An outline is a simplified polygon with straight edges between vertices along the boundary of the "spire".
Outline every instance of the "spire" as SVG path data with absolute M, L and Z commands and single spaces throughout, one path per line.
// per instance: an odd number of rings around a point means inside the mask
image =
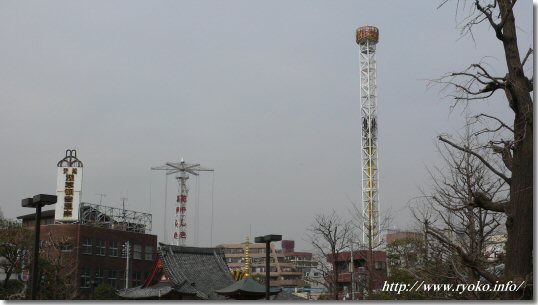
M 245 268 L 246 270 L 243 278 L 247 279 L 250 278 L 250 260 L 249 249 L 250 243 L 248 235 L 246 238 L 245 261 Z

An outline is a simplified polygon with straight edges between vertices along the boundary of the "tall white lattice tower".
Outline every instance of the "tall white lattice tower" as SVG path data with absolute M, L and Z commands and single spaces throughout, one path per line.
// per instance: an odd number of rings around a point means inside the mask
M 357 28 L 356 35 L 356 40 L 360 49 L 360 95 L 362 127 L 361 145 L 362 165 L 362 198 L 364 222 L 363 225 L 363 237 L 364 243 L 374 244 L 379 242 L 380 238 L 379 233 L 379 185 L 378 178 L 379 174 L 378 161 L 377 132 L 377 74 L 375 53 L 377 44 L 379 39 L 379 32 L 378 28 L 371 26 L 365 26 Z

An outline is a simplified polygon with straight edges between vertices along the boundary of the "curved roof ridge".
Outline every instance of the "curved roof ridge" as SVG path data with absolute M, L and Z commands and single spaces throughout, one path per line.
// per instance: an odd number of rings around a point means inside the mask
M 232 275 L 225 259 L 224 252 L 225 251 L 221 248 L 214 248 L 214 250 L 213 252 L 217 260 L 219 266 L 229 277 L 229 278 L 233 280 L 233 276 Z

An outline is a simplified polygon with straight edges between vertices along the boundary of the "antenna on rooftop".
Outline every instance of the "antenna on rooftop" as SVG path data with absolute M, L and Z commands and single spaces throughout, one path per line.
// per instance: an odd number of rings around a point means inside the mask
M 100 196 L 100 199 L 99 204 L 102 205 L 103 198 L 106 197 L 106 194 L 102 193 L 97 193 L 99 194 L 95 194 Z
M 124 226 L 125 228 L 126 216 L 125 201 L 129 200 L 128 199 L 127 197 L 121 197 L 120 200 L 122 201 L 122 205 L 123 217 Z

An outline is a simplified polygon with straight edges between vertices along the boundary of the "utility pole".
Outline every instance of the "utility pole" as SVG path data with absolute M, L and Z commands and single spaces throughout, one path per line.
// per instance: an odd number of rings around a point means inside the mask
M 126 257 L 126 264 L 125 283 L 125 289 L 128 289 L 129 278 L 130 256 L 131 249 L 130 245 L 130 241 L 126 241 L 123 246 L 123 253 Z
M 99 195 L 100 197 L 99 205 L 102 205 L 103 198 L 106 197 L 106 194 L 102 193 L 99 193 L 95 195 Z
M 351 295 L 352 300 L 355 300 L 354 291 L 354 269 L 353 250 L 353 239 L 350 239 L 350 265 L 351 279 L 351 283 L 350 287 Z

